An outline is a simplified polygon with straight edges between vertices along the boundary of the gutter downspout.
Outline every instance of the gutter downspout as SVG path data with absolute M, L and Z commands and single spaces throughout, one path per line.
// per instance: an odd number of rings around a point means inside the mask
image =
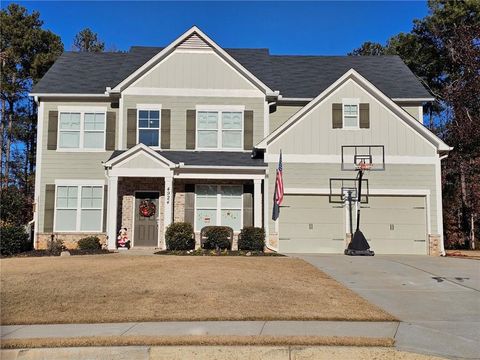
M 446 256 L 446 254 L 444 242 L 444 237 L 443 230 L 441 236 L 440 250 L 440 254 L 442 257 Z M 438 165 L 440 169 L 439 168 L 440 178 L 440 187 L 439 191 L 442 192 L 442 190 L 441 185 L 442 187 L 441 180 L 441 161 L 446 158 L 448 157 L 448 153 L 442 156 L 439 156 L 439 160 Z M 443 203 L 442 205 L 442 213 L 443 211 Z M 443 221 L 443 213 L 442 215 L 442 223 Z M 443 223 L 442 225 L 442 231 L 443 229 Z M 443 196 L 442 199 L 443 201 Z

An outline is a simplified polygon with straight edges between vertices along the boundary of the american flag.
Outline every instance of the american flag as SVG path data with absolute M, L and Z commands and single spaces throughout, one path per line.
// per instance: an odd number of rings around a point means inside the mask
M 277 220 L 279 216 L 280 210 L 280 205 L 282 204 L 283 200 L 284 192 L 283 177 L 282 154 L 280 150 L 279 162 L 278 167 L 276 173 L 276 180 L 274 196 L 274 200 L 272 218 L 273 220 Z

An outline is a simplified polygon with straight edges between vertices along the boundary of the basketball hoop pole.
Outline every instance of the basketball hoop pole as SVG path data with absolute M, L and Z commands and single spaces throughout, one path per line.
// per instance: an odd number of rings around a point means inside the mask
M 350 229 L 351 242 L 353 239 L 353 228 L 352 209 L 352 190 L 349 190 L 348 192 L 347 201 L 348 199 L 349 213 L 349 224 L 350 226 L 349 231 Z
M 358 180 L 358 184 L 357 201 L 358 206 L 357 209 L 357 218 L 356 231 L 359 231 L 360 223 L 360 216 L 361 200 L 362 180 L 364 172 L 365 171 L 361 168 L 359 168 L 357 176 Z

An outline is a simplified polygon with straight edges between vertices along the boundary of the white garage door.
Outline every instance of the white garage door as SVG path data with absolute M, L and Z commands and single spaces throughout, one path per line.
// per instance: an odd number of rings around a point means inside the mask
M 427 254 L 427 235 L 425 197 L 403 196 L 369 196 L 369 204 L 362 205 L 361 214 L 361 229 L 364 233 L 372 249 L 378 254 Z
M 316 195 L 286 195 L 281 211 L 279 225 L 279 251 L 286 253 L 343 253 L 345 246 L 345 235 L 347 231 L 347 225 L 346 208 L 342 208 L 337 204 L 329 204 L 328 196 Z M 362 205 L 361 214 L 361 229 L 365 235 L 372 249 L 378 254 L 427 254 L 427 242 L 425 198 L 412 196 L 370 196 L 369 203 Z M 354 217 L 354 228 L 356 219 Z
M 280 214 L 279 231 L 279 251 L 286 253 L 343 253 L 345 245 L 344 209 L 335 204 L 330 204 L 328 200 L 328 196 L 312 195 L 285 195 Z

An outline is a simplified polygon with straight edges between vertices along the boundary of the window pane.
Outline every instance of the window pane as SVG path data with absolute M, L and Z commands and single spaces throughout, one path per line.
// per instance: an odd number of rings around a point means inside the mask
M 222 131 L 222 147 L 225 148 L 234 148 L 238 149 L 242 148 L 242 135 L 241 131 Z
M 86 113 L 84 119 L 84 126 L 85 130 L 104 130 L 105 126 L 105 114 L 103 113 Z
M 345 127 L 358 127 L 358 118 L 356 117 L 345 117 L 344 120 Z
M 157 110 L 151 110 L 153 111 L 149 111 L 149 117 L 150 119 L 154 119 L 158 120 L 159 118 L 159 111 Z
M 198 195 L 212 196 L 216 196 L 217 192 L 217 185 L 197 185 L 196 187 L 196 191 Z
M 207 112 L 199 111 L 197 117 L 198 115 L 198 128 L 201 129 L 217 129 L 218 127 L 218 113 L 216 112 Z
M 139 142 L 144 144 L 148 146 L 159 146 L 159 131 L 157 130 L 145 130 L 141 129 L 143 130 L 139 130 Z
M 357 105 L 344 105 L 344 115 L 349 115 L 356 116 L 357 114 Z
M 237 208 L 242 208 L 242 199 L 243 191 L 242 187 L 236 186 L 221 186 L 221 205 L 222 209 Z
M 102 211 L 103 210 L 82 210 L 81 213 L 81 217 L 80 230 L 83 231 L 101 231 Z
M 158 119 L 156 120 L 150 120 L 149 122 L 149 126 L 150 128 L 154 128 L 158 129 L 159 127 L 159 121 Z
M 242 126 L 242 113 L 240 112 L 223 112 L 222 115 L 222 128 L 225 129 L 234 129 L 241 130 Z
M 213 131 L 201 130 L 203 131 L 198 131 L 198 146 L 201 148 L 216 148 L 217 146 L 217 131 Z
M 84 148 L 100 149 L 104 148 L 104 140 L 105 136 L 104 132 L 85 132 L 84 137 Z
M 148 128 L 148 123 L 150 122 L 146 119 L 140 119 L 139 122 L 139 128 Z
M 222 210 L 221 213 L 221 225 L 223 226 L 227 226 L 231 227 L 234 231 L 238 231 L 242 228 L 241 219 L 241 210 Z
M 62 131 L 60 132 L 59 141 L 59 147 L 62 148 L 79 148 L 79 146 L 80 132 L 76 131 L 77 132 L 68 132 Z
M 196 223 L 197 229 L 195 230 L 201 230 L 204 226 L 208 226 L 217 225 L 216 212 L 216 210 L 206 209 L 198 209 L 197 207 L 196 214 Z
M 76 217 L 77 211 L 75 210 L 60 210 L 60 209 L 56 211 L 56 231 L 75 231 L 76 229 Z
M 80 113 L 60 113 L 60 130 L 80 130 Z
M 143 110 L 139 110 L 139 119 L 148 119 L 148 111 Z
M 82 187 L 82 208 L 102 208 L 102 187 L 95 187 L 86 186 Z

